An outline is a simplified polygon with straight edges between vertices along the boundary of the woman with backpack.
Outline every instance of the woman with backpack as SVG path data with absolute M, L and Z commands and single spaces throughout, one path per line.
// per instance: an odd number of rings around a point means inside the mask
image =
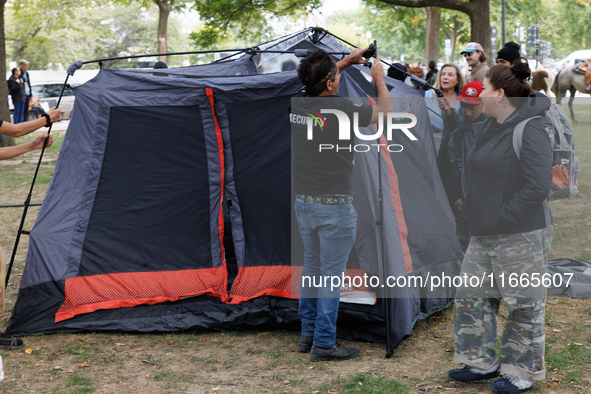
M 472 236 L 462 266 L 460 276 L 481 278 L 480 286 L 474 286 L 475 281 L 458 289 L 454 307 L 455 350 L 454 361 L 459 364 L 465 364 L 465 368 L 448 371 L 452 379 L 465 382 L 489 379 L 505 375 L 490 384 L 492 391 L 499 393 L 521 393 L 531 389 L 535 380 L 545 379 L 544 351 L 546 346 L 544 332 L 546 289 L 541 282 L 547 271 L 547 254 L 551 240 L 546 230 L 545 205 L 552 179 L 552 149 L 549 135 L 544 127 L 544 113 L 551 105 L 547 97 L 534 94 L 526 82 L 531 75 L 527 60 L 518 57 L 511 66 L 497 64 L 486 73 L 481 94 L 483 113 L 490 118 L 479 125 L 474 145 L 465 161 L 466 191 L 464 213 Z M 496 354 L 498 308 L 503 299 L 509 311 L 502 334 L 500 361 Z M 513 135 L 516 124 L 537 115 L 543 116 L 526 122 L 519 157 L 514 149 Z

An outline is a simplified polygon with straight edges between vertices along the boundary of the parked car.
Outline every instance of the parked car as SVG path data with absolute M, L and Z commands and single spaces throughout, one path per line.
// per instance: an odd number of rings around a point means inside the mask
M 580 50 L 573 52 L 563 59 L 558 62 L 557 67 L 559 70 L 568 67 L 574 66 L 576 60 L 582 60 L 587 58 L 591 58 L 591 49 L 586 49 L 584 50 Z
M 69 85 L 64 86 L 63 82 L 33 82 L 31 85 L 32 95 L 36 96 L 40 99 L 41 103 L 47 103 L 49 108 L 56 107 L 63 88 L 63 95 L 60 102 L 59 108 L 61 112 L 61 120 L 70 119 L 74 103 L 75 98 L 72 87 Z
M 32 94 L 40 99 L 42 106 L 46 112 L 49 108 L 56 107 L 59 98 L 64 85 L 63 82 L 55 82 L 35 82 L 31 83 Z M 75 98 L 72 87 L 69 85 L 65 85 L 64 92 L 60 102 L 59 108 L 61 112 L 61 120 L 65 120 L 70 119 L 74 103 Z M 9 108 L 12 114 L 14 108 L 10 95 L 8 98 Z

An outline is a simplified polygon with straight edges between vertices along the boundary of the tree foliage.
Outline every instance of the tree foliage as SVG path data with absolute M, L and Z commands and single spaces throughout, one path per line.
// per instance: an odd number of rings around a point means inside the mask
M 196 47 L 202 49 L 211 48 L 217 43 L 221 42 L 231 33 L 248 41 L 264 41 L 260 33 L 266 31 L 270 22 L 283 18 L 295 20 L 304 16 L 321 5 L 321 0 L 195 0 L 194 9 L 199 12 L 200 18 L 203 23 L 203 28 L 191 35 Z
M 60 14 L 59 18 L 68 19 L 59 23 L 53 22 L 51 26 L 46 25 L 41 12 L 37 17 L 33 6 L 31 12 L 17 12 L 11 8 L 7 13 L 10 27 L 7 31 L 7 45 L 8 59 L 17 61 L 24 57 L 31 63 L 30 69 L 45 69 L 50 62 L 54 65 L 60 63 L 66 66 L 77 60 L 88 60 L 98 58 L 116 57 L 149 53 L 156 53 L 158 49 L 156 37 L 158 13 L 157 7 L 150 3 L 148 8 L 135 4 L 128 7 L 113 4 L 105 0 L 94 1 L 88 4 L 72 1 L 67 17 Z M 185 51 L 190 50 L 188 37 L 182 35 L 177 22 L 170 27 L 170 44 L 172 50 Z M 129 67 L 136 64 L 124 61 L 103 63 L 108 67 Z M 180 64 L 181 58 L 173 58 L 172 63 Z M 98 65 L 88 65 L 87 67 L 98 67 Z

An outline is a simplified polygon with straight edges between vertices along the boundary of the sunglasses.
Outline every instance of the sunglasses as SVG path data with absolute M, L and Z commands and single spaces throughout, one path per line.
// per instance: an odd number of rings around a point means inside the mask
M 466 57 L 468 57 L 473 56 L 471 55 L 477 51 L 472 51 L 474 52 L 464 53 L 465 58 Z

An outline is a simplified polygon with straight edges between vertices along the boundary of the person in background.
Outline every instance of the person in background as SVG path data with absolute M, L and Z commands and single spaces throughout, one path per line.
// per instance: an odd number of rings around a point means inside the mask
M 25 92 L 25 97 L 23 115 L 23 121 L 27 121 L 29 114 L 29 103 L 32 93 L 29 73 L 28 72 L 29 65 L 28 61 L 24 59 L 20 61 L 19 65 L 21 72 L 21 77 L 23 80 Z
M 30 114 L 35 114 L 34 118 L 37 119 L 41 116 L 46 113 L 41 104 L 41 102 L 39 98 L 33 95 L 32 95 L 29 101 L 29 107 L 28 109 Z
M 167 69 L 168 67 L 166 63 L 162 61 L 158 61 L 154 63 L 153 68 L 154 69 Z
M 25 101 L 25 91 L 24 84 L 23 80 L 20 75 L 21 73 L 20 69 L 16 67 L 12 69 L 12 73 L 11 77 L 7 80 L 9 92 L 11 96 L 13 104 L 14 109 L 13 116 L 13 123 L 16 124 L 23 122 L 24 107 Z
M 489 68 L 485 63 L 488 58 L 480 44 L 475 42 L 469 42 L 466 47 L 461 53 L 465 58 L 470 70 L 466 78 L 467 82 L 478 81 L 482 82 Z
M 535 381 L 545 379 L 545 316 L 546 288 L 531 281 L 511 284 L 501 279 L 513 276 L 530 279 L 547 274 L 547 255 L 551 242 L 546 216 L 550 215 L 546 202 L 552 179 L 552 146 L 545 125 L 544 113 L 552 102 L 545 96 L 535 94 L 526 82 L 531 74 L 526 58 L 517 58 L 511 67 L 504 65 L 494 65 L 486 74 L 482 90 L 483 113 L 490 117 L 479 126 L 475 142 L 464 163 L 466 180 L 464 214 L 472 237 L 461 268 L 460 276 L 484 278 L 480 288 L 472 287 L 458 288 L 454 305 L 454 323 L 455 341 L 454 362 L 466 365 L 462 368 L 448 371 L 449 378 L 464 382 L 492 379 L 500 374 L 505 376 L 490 383 L 491 391 L 498 393 L 522 393 L 531 389 Z M 500 362 L 496 352 L 498 311 L 502 300 L 508 309 L 500 345 Z M 519 157 L 515 152 L 513 137 L 516 125 L 528 119 L 524 129 Z
M 449 63 L 443 65 L 437 75 L 434 87 L 440 90 L 443 94 L 445 99 L 449 104 L 449 106 L 457 111 L 460 107 L 460 103 L 456 100 L 463 88 L 465 81 L 458 66 L 453 63 Z M 425 100 L 433 133 L 436 151 L 438 155 L 443 138 L 444 116 L 439 101 L 434 91 L 430 90 L 425 92 Z
M 507 42 L 502 49 L 497 52 L 497 56 L 495 60 L 497 64 L 502 64 L 506 65 L 511 66 L 514 60 L 520 57 L 520 47 L 518 43 L 512 42 Z
M 437 79 L 437 75 L 438 71 L 435 61 L 431 60 L 428 65 L 429 71 L 427 72 L 425 80 L 426 80 L 428 84 L 433 85 L 434 85 Z
M 467 156 L 474 143 L 476 133 L 475 129 L 478 123 L 485 121 L 488 117 L 482 113 L 483 105 L 479 96 L 482 91 L 482 82 L 474 81 L 464 85 L 461 95 L 455 98 L 460 104 L 460 109 L 457 111 L 449 105 L 448 101 L 440 98 L 439 103 L 444 114 L 444 138 L 438 159 L 438 167 L 448 198 L 451 207 L 456 219 L 456 229 L 463 251 L 467 249 L 470 238 L 469 230 L 463 217 L 463 207 L 465 183 L 465 178 L 463 168 Z

